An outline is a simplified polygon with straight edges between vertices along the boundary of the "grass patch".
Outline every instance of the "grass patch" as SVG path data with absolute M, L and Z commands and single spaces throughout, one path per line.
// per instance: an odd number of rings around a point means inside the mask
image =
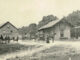
M 79 55 L 75 54 L 75 53 L 76 53 L 75 49 L 69 46 L 61 45 L 56 45 L 48 49 L 40 51 L 40 52 L 35 53 L 31 56 L 27 56 L 19 58 L 11 59 L 9 60 L 69 60 L 70 55 L 71 57 L 72 59 L 72 60 L 76 59 L 74 60 L 78 59 L 76 60 L 80 59 L 80 53 Z M 70 54 L 74 54 L 76 55 L 74 55 L 71 56 L 72 55 Z
M 27 45 L 27 46 L 19 44 L 0 44 L 0 55 L 3 54 L 15 52 L 17 52 L 21 50 L 28 50 L 28 48 L 31 49 L 35 48 L 35 45 Z
M 60 45 L 56 45 L 48 49 L 40 51 L 41 52 L 35 53 L 30 57 L 32 57 L 34 58 L 30 60 L 34 60 L 35 57 L 40 57 L 36 59 L 39 60 L 69 60 L 69 56 L 72 56 L 72 59 L 75 54 L 76 56 L 76 50 L 73 48 L 69 46 Z M 79 57 L 80 57 L 80 56 L 79 55 Z

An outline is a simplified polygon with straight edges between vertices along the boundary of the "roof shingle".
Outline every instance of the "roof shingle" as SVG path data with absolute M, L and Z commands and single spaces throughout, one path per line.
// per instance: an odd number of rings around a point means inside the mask
M 39 30 L 51 27 L 55 25 L 56 24 L 62 20 L 55 20 L 53 21 L 52 21 L 38 29 Z

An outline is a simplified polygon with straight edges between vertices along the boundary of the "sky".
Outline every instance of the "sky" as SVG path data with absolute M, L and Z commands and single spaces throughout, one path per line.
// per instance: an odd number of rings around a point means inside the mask
M 38 22 L 42 20 L 43 16 L 52 15 L 56 16 L 60 19 L 64 16 L 66 16 L 74 11 L 79 10 L 80 10 L 80 0 L 0 0 L 0 24 L 6 22 L 6 21 L 10 21 L 14 26 L 18 27 L 18 28 L 23 26 L 27 26 L 32 23 L 37 23 L 38 25 Z

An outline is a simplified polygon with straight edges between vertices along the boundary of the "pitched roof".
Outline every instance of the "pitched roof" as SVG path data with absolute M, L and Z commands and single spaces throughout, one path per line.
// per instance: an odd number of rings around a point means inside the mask
M 51 27 L 53 26 L 60 21 L 62 20 L 55 20 L 53 21 L 52 21 L 38 29 L 39 30 Z
M 38 29 L 39 30 L 40 30 L 52 27 L 56 24 L 60 22 L 61 21 L 63 20 L 61 18 L 60 20 L 56 20 L 52 21 Z M 68 22 L 67 22 L 67 23 L 71 24 Z
M 0 27 L 6 23 L 7 22 L 2 22 L 4 23 L 0 23 Z
M 16 29 L 17 29 L 14 25 L 9 22 L 5 22 L 5 23 L 0 24 L 0 28 L 1 28 L 9 23 L 11 25 Z

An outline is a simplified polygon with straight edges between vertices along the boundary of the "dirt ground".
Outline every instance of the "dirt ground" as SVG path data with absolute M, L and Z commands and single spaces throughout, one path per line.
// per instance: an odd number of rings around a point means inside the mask
M 29 57 L 33 57 L 33 59 L 30 60 L 34 60 L 35 56 L 33 56 L 36 53 L 37 56 L 39 57 L 42 51 L 43 55 L 46 55 L 48 53 L 48 55 L 47 56 L 43 57 L 43 59 L 40 60 L 47 60 L 45 58 L 49 59 L 49 58 L 53 60 L 53 58 L 52 57 L 54 56 L 54 52 L 56 54 L 56 57 L 57 55 L 61 55 L 62 52 L 62 56 L 64 56 L 64 57 L 61 57 L 62 60 L 66 59 L 66 60 L 69 60 L 69 57 L 70 55 L 76 55 L 77 60 L 80 59 L 78 57 L 80 57 L 78 54 L 80 54 L 80 41 L 55 41 L 54 43 L 49 43 L 50 44 L 42 43 L 41 42 L 39 43 L 39 42 L 32 42 L 32 43 L 34 43 L 34 44 L 39 45 L 40 44 L 40 45 L 43 45 L 43 47 L 41 47 L 35 50 L 34 50 L 34 53 L 31 54 L 31 55 L 26 55 L 26 56 L 19 57 L 14 59 L 10 59 L 10 60 L 19 60 L 20 59 L 20 60 L 27 60 Z M 25 44 L 27 43 L 30 44 L 31 42 L 29 43 L 29 42 L 22 43 L 22 42 L 20 44 Z M 60 58 L 54 59 L 54 60 L 59 60 Z M 68 56 L 65 56 L 65 54 L 68 54 Z M 75 56 L 72 58 L 74 60 L 75 58 L 74 58 Z M 50 56 L 49 54 L 51 54 Z M 30 56 L 28 57 L 28 56 Z M 52 54 L 53 53 L 53 54 Z M 78 55 L 78 56 L 77 55 Z M 73 58 L 74 58 L 74 59 Z M 38 60 L 38 59 L 37 60 Z

